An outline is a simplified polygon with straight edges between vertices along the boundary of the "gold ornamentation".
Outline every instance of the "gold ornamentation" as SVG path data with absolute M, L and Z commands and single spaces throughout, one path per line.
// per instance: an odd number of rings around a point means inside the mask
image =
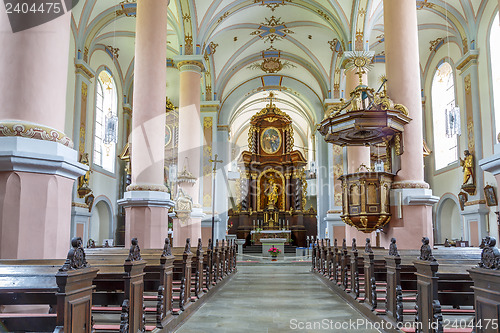
M 466 67 L 475 62 L 477 62 L 479 56 L 478 54 L 470 53 L 469 54 L 462 62 L 460 62 L 456 67 L 456 69 L 461 71 L 465 69 Z
M 395 149 L 396 155 L 400 155 L 402 154 L 401 143 L 401 134 L 399 133 L 395 135 L 394 140 Z
M 282 173 L 279 171 L 271 167 L 267 169 L 258 176 L 257 183 L 257 211 L 261 211 L 261 187 L 262 177 L 270 173 L 274 173 L 280 177 L 282 181 L 283 186 L 286 184 L 285 179 Z M 285 208 L 285 195 L 282 195 L 282 203 L 283 211 Z M 252 179 L 253 177 L 253 173 L 252 175 Z
M 131 185 L 127 186 L 126 191 L 150 191 L 163 192 L 167 192 L 168 194 L 168 189 L 166 186 L 162 185 L 156 185 L 142 184 L 144 185 L 138 184 L 134 184 L 136 185 Z
M 261 23 L 261 26 L 256 30 L 249 34 L 253 36 L 257 35 L 265 42 L 270 42 L 271 44 L 277 41 L 281 41 L 288 34 L 293 34 L 294 32 L 286 27 L 286 26 L 282 21 L 281 23 L 281 18 L 277 18 L 273 16 L 270 18 L 265 18 L 265 22 Z M 263 26 L 269 29 L 262 29 Z M 276 27 L 281 27 L 277 30 Z M 282 34 L 277 34 L 278 31 Z
M 192 55 L 193 53 L 193 37 L 190 35 L 186 35 L 185 38 L 185 47 L 184 54 L 188 55 Z
M 474 125 L 472 121 L 471 121 L 467 124 L 468 138 L 468 145 L 469 151 L 474 152 L 475 148 L 474 137 Z
M 222 16 L 221 15 L 217 21 L 217 24 L 220 24 L 223 20 L 229 16 L 230 12 L 228 11 L 226 11 Z
M 75 202 L 72 202 L 72 206 L 75 207 L 87 209 L 89 208 L 87 204 Z
M 301 205 L 303 212 L 305 209 L 307 200 L 306 195 L 307 197 L 307 189 L 308 185 L 305 176 L 305 172 L 302 168 L 300 172 L 301 173 L 300 177 L 302 182 L 302 200 Z
M 92 191 L 89 186 L 89 182 L 91 170 L 89 168 L 84 175 L 83 175 L 78 178 L 78 182 L 77 191 L 79 198 L 83 198 L 87 195 L 92 192 Z M 81 157 L 79 162 L 85 165 L 90 166 L 88 158 L 88 153 L 84 153 Z
M 463 185 L 474 185 L 474 159 L 473 155 L 468 151 L 470 150 L 465 150 L 464 153 L 464 159 L 460 158 L 460 165 L 462 166 L 464 174 L 463 179 Z
M 392 189 L 429 189 L 429 184 L 423 182 L 403 181 L 400 181 L 392 183 L 391 188 Z
M 281 116 L 285 118 L 287 122 L 291 122 L 292 120 L 290 116 L 281 110 L 273 104 L 273 100 L 274 94 L 271 92 L 269 95 L 270 100 L 270 104 L 266 104 L 268 105 L 260 111 L 251 118 L 252 123 L 255 119 L 265 115 L 276 115 Z
M 209 207 L 211 206 L 212 198 L 210 194 L 205 194 L 203 198 L 203 206 L 205 207 Z
M 205 129 L 212 128 L 213 124 L 213 118 L 211 117 L 204 117 L 204 127 Z
M 467 75 L 464 79 L 464 83 L 465 89 L 467 93 L 470 93 L 471 89 L 471 80 L 470 75 Z
M 334 40 L 328 41 L 328 43 L 332 52 L 337 52 L 339 57 L 340 57 L 343 55 L 344 51 L 345 47 L 344 49 L 343 43 L 336 38 L 332 39 Z
M 436 51 L 436 47 L 437 47 L 439 43 L 443 42 L 445 40 L 442 37 L 438 37 L 437 39 L 429 41 L 430 46 L 429 49 L 431 51 Z
M 22 137 L 46 141 L 51 141 L 60 143 L 70 148 L 73 148 L 73 144 L 72 140 L 63 133 L 55 129 L 33 123 L 16 121 L 5 120 L 0 123 L 0 137 Z
M 212 41 L 212 43 L 211 41 L 209 45 L 210 51 L 210 55 L 211 55 L 215 54 L 216 50 L 216 48 L 220 45 L 218 44 L 217 44 Z
M 265 120 L 271 123 L 272 123 L 278 119 L 274 117 L 268 117 L 263 119 L 265 119 Z
M 296 66 L 290 62 L 286 61 L 282 62 L 279 58 L 271 57 L 273 58 L 265 58 L 262 63 L 253 64 L 247 67 L 247 69 L 259 69 L 269 74 L 276 73 L 280 71 L 285 68 L 296 68 Z
M 167 96 L 166 99 L 166 111 L 167 113 L 173 111 L 175 107 L 171 101 Z
M 183 60 L 177 63 L 177 67 L 179 70 L 180 68 L 186 65 L 196 66 L 200 68 L 200 71 L 202 71 L 205 69 L 203 64 L 201 61 L 191 60 Z
M 114 58 L 118 59 L 119 55 L 119 50 L 120 52 L 119 48 L 114 48 L 113 46 L 109 45 L 108 45 L 106 47 L 110 52 L 113 56 L 113 58 Z
M 486 200 L 481 199 L 481 200 L 468 201 L 464 203 L 464 206 L 471 206 L 475 205 L 486 204 Z
M 271 2 L 267 2 L 264 0 L 254 0 L 254 3 L 260 3 L 260 6 L 265 6 L 269 8 L 273 11 L 275 11 L 275 9 L 283 5 L 286 5 L 286 3 L 291 3 L 292 0 L 283 0 Z
M 83 64 L 78 63 L 76 64 L 75 65 L 75 73 L 77 74 L 81 73 L 85 75 L 88 79 L 92 79 L 94 76 L 94 74 Z

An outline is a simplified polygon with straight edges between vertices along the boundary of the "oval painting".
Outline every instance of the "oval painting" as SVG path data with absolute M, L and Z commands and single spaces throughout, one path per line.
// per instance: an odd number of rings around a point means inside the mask
M 269 154 L 273 154 L 277 152 L 279 149 L 281 145 L 281 136 L 280 131 L 273 127 L 270 127 L 265 130 L 264 131 L 261 136 L 261 146 L 264 151 L 265 152 Z

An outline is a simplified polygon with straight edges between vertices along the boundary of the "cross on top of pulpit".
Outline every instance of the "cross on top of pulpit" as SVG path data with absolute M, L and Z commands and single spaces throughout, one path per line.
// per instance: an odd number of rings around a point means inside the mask
M 221 163 L 223 162 L 222 160 L 218 160 L 218 154 L 215 154 L 214 159 L 209 159 L 210 164 L 211 163 L 214 163 L 213 170 L 214 174 L 216 171 L 216 167 L 217 163 Z

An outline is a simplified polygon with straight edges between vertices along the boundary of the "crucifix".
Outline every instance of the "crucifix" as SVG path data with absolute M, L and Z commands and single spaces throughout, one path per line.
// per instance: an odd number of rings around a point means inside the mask
M 213 163 L 213 172 L 212 201 L 212 247 L 215 243 L 214 236 L 215 212 L 215 182 L 217 166 L 217 163 L 222 163 L 223 161 L 222 160 L 218 160 L 218 156 L 219 155 L 215 154 L 214 159 L 210 158 L 208 163 Z M 210 261 L 211 261 L 211 265 L 213 266 L 213 248 L 212 248 Z

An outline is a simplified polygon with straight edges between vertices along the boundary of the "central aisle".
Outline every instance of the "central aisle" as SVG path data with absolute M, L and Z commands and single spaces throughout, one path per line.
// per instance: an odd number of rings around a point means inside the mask
M 176 332 L 180 333 L 221 332 L 313 332 L 317 331 L 340 332 L 379 332 L 365 326 L 367 321 L 361 314 L 352 308 L 311 273 L 309 265 L 291 265 L 265 264 L 254 266 L 247 266 L 239 265 L 237 274 L 211 299 L 205 304 L 193 315 Z M 362 326 L 353 326 L 358 323 Z

